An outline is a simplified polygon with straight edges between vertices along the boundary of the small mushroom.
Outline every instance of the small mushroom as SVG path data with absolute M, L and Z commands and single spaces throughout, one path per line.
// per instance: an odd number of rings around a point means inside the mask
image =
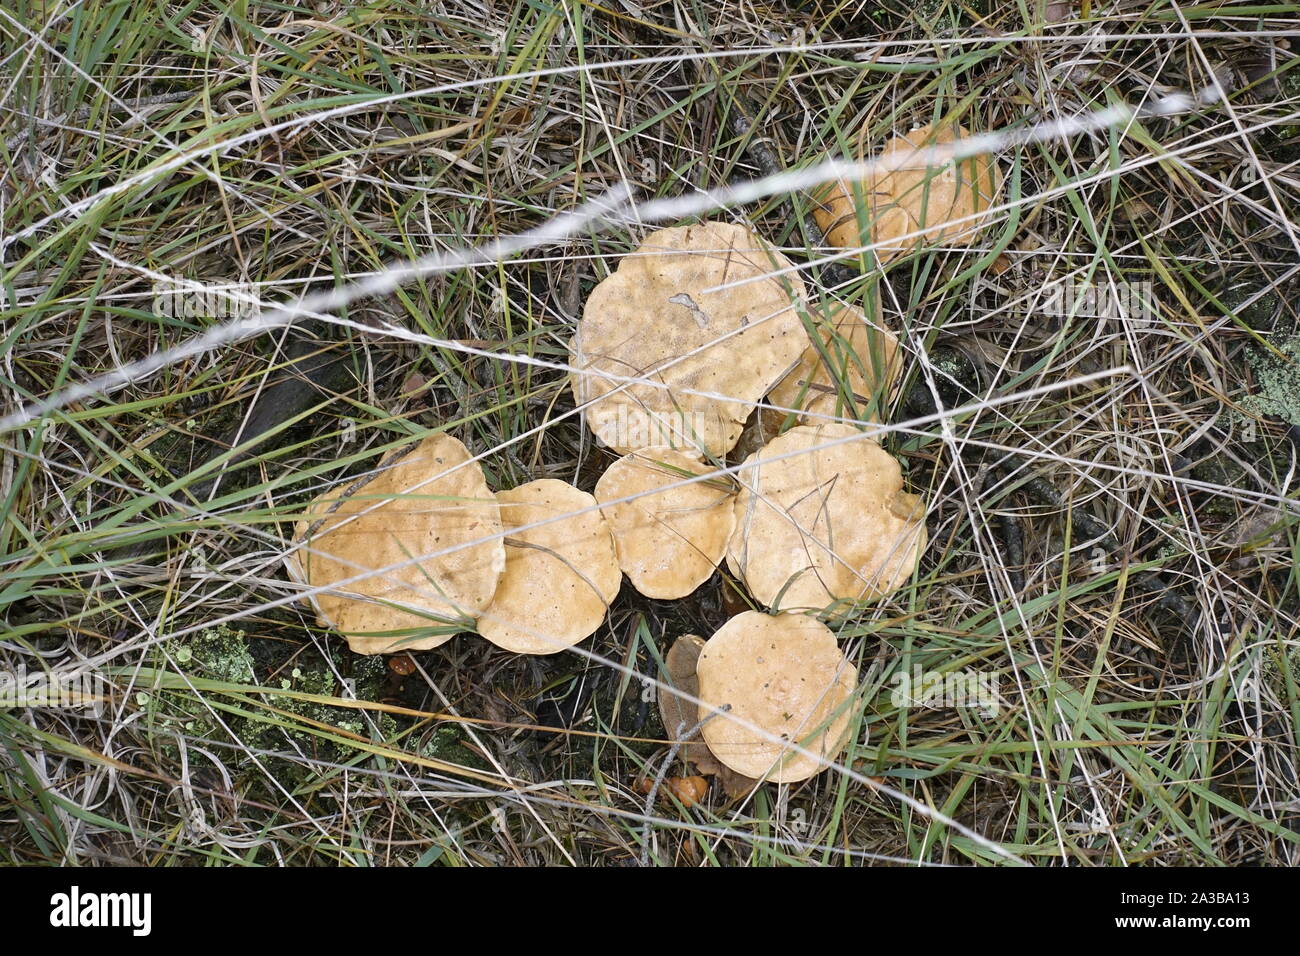
M 698 707 L 692 698 L 699 698 L 699 683 L 696 671 L 699 656 L 706 642 L 697 635 L 687 634 L 676 639 L 665 658 L 666 677 L 658 691 L 660 717 L 670 741 L 680 742 L 679 757 L 684 763 L 694 765 L 700 775 L 718 777 L 726 793 L 731 797 L 739 797 L 753 790 L 759 781 L 738 773 L 716 759 L 700 737 Z
M 669 777 L 664 782 L 664 790 L 679 801 L 685 807 L 692 807 L 703 801 L 708 792 L 708 784 L 703 776 L 690 776 L 688 777 Z
M 665 803 L 669 797 L 675 798 L 687 808 L 695 806 L 706 797 L 708 789 L 708 781 L 702 776 L 688 776 L 684 777 L 666 777 L 658 791 L 658 798 Z M 633 784 L 633 790 L 644 796 L 648 796 L 655 788 L 655 780 L 644 776 L 636 779 Z
M 552 654 L 573 646 L 595 632 L 605 618 L 609 604 L 619 592 L 621 580 L 612 534 L 593 496 L 557 479 L 539 479 L 497 494 L 505 535 L 505 571 L 492 600 L 478 621 L 479 634 L 494 644 L 518 654 Z
M 828 416 L 874 422 L 880 421 L 880 405 L 887 400 L 899 378 L 902 366 L 897 339 L 880 324 L 878 307 L 876 322 L 869 323 L 862 311 L 849 305 L 831 305 L 826 315 L 815 315 L 821 346 L 810 343 L 794 369 L 773 388 L 768 400 L 775 406 L 804 410 L 799 420 L 802 424 L 818 424 Z
M 388 669 L 390 673 L 397 677 L 403 677 L 413 675 L 417 669 L 417 665 L 413 658 L 407 653 L 403 652 L 389 657 L 387 661 Z
M 614 534 L 620 567 L 640 594 L 657 599 L 676 599 L 690 594 L 711 576 L 723 557 L 734 526 L 734 488 L 730 478 L 723 477 L 679 484 L 710 469 L 699 460 L 664 446 L 627 454 L 609 466 L 595 486 L 595 495 Z
M 903 490 L 903 479 L 898 461 L 848 423 L 793 427 L 747 459 L 738 474 L 742 486 L 736 500 L 737 523 L 727 551 L 727 565 L 762 605 L 783 610 L 822 609 L 839 600 L 857 601 L 886 595 L 901 586 L 914 571 L 926 539 L 922 499 Z
M 985 154 L 933 166 L 927 164 L 924 150 L 957 142 L 969 135 L 960 125 L 937 128 L 930 124 L 891 139 L 880 153 L 884 166 L 861 181 L 838 180 L 815 193 L 814 217 L 832 245 L 844 248 L 857 248 L 872 242 L 879 261 L 884 264 L 923 245 L 933 245 L 946 241 L 972 241 L 989 224 L 987 215 L 979 215 L 992 207 L 1001 188 L 1001 172 L 995 160 Z M 901 237 L 924 230 L 923 234 L 906 239 Z
M 292 579 L 311 588 L 331 588 L 309 596 L 321 623 L 341 631 L 355 653 L 370 654 L 426 649 L 442 645 L 457 632 L 471 628 L 473 619 L 489 605 L 505 566 L 499 509 L 480 468 L 460 441 L 447 434 L 435 434 L 382 460 L 374 474 L 341 491 L 332 489 L 309 504 L 293 535 L 303 545 L 286 555 L 286 565 Z
M 796 273 L 771 274 L 791 267 L 788 260 L 743 226 L 708 222 L 656 231 L 591 292 L 570 346 L 573 393 L 595 435 L 621 454 L 659 445 L 721 456 L 734 446 L 752 407 L 795 362 L 808 342 L 794 304 L 805 296 L 802 282 Z M 664 387 L 626 383 L 629 377 L 645 378 Z
M 816 757 L 834 761 L 847 744 L 858 677 L 856 668 L 841 654 L 833 633 L 815 618 L 788 613 L 773 615 L 751 610 L 732 618 L 709 639 L 700 652 L 697 668 L 701 704 L 702 736 L 712 754 L 732 771 L 756 779 L 787 783 L 808 779 L 825 768 Z M 815 756 L 791 749 L 791 745 L 800 746 Z

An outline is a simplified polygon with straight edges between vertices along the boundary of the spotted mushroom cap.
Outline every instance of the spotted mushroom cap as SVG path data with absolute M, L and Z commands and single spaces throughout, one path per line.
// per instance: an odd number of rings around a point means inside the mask
M 981 213 L 993 206 L 1001 188 L 1001 172 L 996 160 L 984 154 L 934 167 L 927 166 L 923 150 L 956 142 L 970 135 L 960 125 L 937 128 L 931 124 L 895 137 L 887 143 L 878 159 L 899 165 L 891 169 L 880 169 L 859 182 L 836 181 L 815 194 L 814 217 L 832 245 L 844 248 L 861 247 L 870 222 L 869 237 L 882 264 L 918 247 L 958 241 L 972 242 L 989 224 L 987 215 L 961 222 L 957 221 Z M 906 240 L 900 237 L 924 230 L 923 234 Z M 859 207 L 870 217 L 859 220 Z
M 493 599 L 478 621 L 479 634 L 494 644 L 519 654 L 552 654 L 571 647 L 595 632 L 604 620 L 609 605 L 619 591 L 621 580 L 612 534 L 593 496 L 562 481 L 542 478 L 497 494 L 505 533 L 506 567 Z
M 681 482 L 713 470 L 700 460 L 663 446 L 627 454 L 609 466 L 595 486 L 595 495 L 614 533 L 620 566 L 635 588 L 643 595 L 657 599 L 676 599 L 690 594 L 712 575 L 725 553 L 735 520 L 734 485 L 726 476 L 685 484 Z
M 286 563 L 291 577 L 302 585 L 332 588 L 309 596 L 321 623 L 342 632 L 354 652 L 369 654 L 433 648 L 447 641 L 489 605 L 505 565 L 499 508 L 479 466 L 462 443 L 450 435 L 436 434 L 385 458 L 372 475 L 342 490 L 331 490 L 310 503 L 295 529 L 294 540 L 303 545 L 287 554 Z M 360 580 L 349 580 L 373 572 Z
M 655 231 L 592 291 L 571 344 L 571 385 L 578 404 L 591 403 L 584 412 L 589 426 L 604 443 L 622 453 L 663 445 L 721 456 L 734 446 L 753 406 L 797 360 L 809 341 L 793 303 L 804 298 L 804 286 L 797 274 L 768 275 L 791 266 L 788 260 L 745 227 L 715 222 Z M 625 383 L 628 377 L 646 378 L 664 387 Z M 748 279 L 753 280 L 708 293 L 703 290 Z
M 761 604 L 783 610 L 824 609 L 838 600 L 856 601 L 883 596 L 900 587 L 912 575 L 926 540 L 922 499 L 904 490 L 900 466 L 894 458 L 850 424 L 833 424 L 793 427 L 748 458 L 738 473 L 741 488 L 736 498 L 736 526 L 728 545 L 727 565 Z
M 789 748 L 793 743 L 828 761 L 837 758 L 847 743 L 858 676 L 856 668 L 841 654 L 833 633 L 815 618 L 789 613 L 774 615 L 749 610 L 730 619 L 703 646 L 696 665 L 699 691 L 703 739 L 716 759 L 735 772 L 748 777 L 784 783 L 806 780 L 825 768 L 813 757 Z M 714 710 L 729 706 L 727 712 L 715 715 Z
M 802 424 L 817 424 L 835 418 L 846 418 L 874 422 L 880 421 L 880 404 L 887 401 L 901 374 L 902 365 L 897 338 L 881 325 L 878 299 L 875 319 L 869 322 L 862 311 L 852 306 L 833 303 L 824 313 L 813 311 L 811 316 L 817 328 L 821 346 L 809 343 L 796 366 L 771 391 L 768 400 L 771 405 L 804 410 L 799 420 Z M 840 391 L 846 385 L 849 395 Z

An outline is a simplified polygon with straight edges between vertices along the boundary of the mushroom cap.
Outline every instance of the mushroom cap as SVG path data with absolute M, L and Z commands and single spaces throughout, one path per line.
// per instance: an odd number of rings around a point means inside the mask
M 574 645 L 594 633 L 604 621 L 609 604 L 619 592 L 621 580 L 612 534 L 592 495 L 556 479 L 539 479 L 496 494 L 505 531 L 505 570 L 492 600 L 478 621 L 478 633 L 495 645 L 519 654 L 551 655 Z M 536 522 L 547 522 L 536 527 L 525 527 Z
M 661 685 L 658 692 L 660 716 L 669 740 L 680 743 L 679 756 L 686 763 L 694 765 L 699 773 L 706 776 L 718 776 L 727 794 L 733 797 L 740 796 L 753 790 L 758 781 L 738 773 L 719 761 L 700 738 L 698 706 L 692 698 L 699 698 L 699 684 L 696 670 L 699 657 L 706 643 L 698 635 L 688 634 L 677 638 L 664 659 L 666 674 L 662 683 L 682 693 L 674 693 Z M 687 736 L 679 736 L 695 730 Z
M 614 534 L 620 567 L 640 594 L 657 599 L 684 598 L 708 579 L 722 560 L 735 523 L 734 498 L 730 479 L 719 476 L 725 490 L 709 479 L 659 490 L 712 470 L 700 460 L 663 446 L 630 453 L 611 464 L 595 485 L 595 495 Z M 636 495 L 631 501 L 618 501 Z
M 702 735 L 711 752 L 725 766 L 748 777 L 786 783 L 808 779 L 825 767 L 810 755 L 791 750 L 782 741 L 798 745 L 827 760 L 834 760 L 847 744 L 852 713 L 850 703 L 857 687 L 858 671 L 841 653 L 833 633 L 815 618 L 794 614 L 771 615 L 751 610 L 733 617 L 709 639 L 699 654 L 696 671 L 701 702 Z M 743 723 L 728 718 L 734 716 L 763 730 L 777 741 L 761 735 Z M 730 705 L 729 712 L 710 717 L 714 709 Z
M 734 446 L 752 407 L 793 364 L 809 342 L 793 303 L 805 296 L 802 280 L 794 273 L 759 279 L 707 294 L 703 290 L 789 268 L 789 261 L 743 226 L 708 222 L 656 231 L 591 292 L 570 347 L 573 393 L 578 404 L 587 404 L 586 423 L 605 444 L 622 453 L 660 445 L 704 451 L 719 458 Z M 618 378 L 643 377 L 666 386 L 630 385 Z
M 893 138 L 885 146 L 879 159 L 899 164 L 894 169 L 880 169 L 858 182 L 840 180 L 820 189 L 815 196 L 814 217 L 832 245 L 844 248 L 862 247 L 867 223 L 857 217 L 860 204 L 870 221 L 870 237 L 881 264 L 923 245 L 933 245 L 945 241 L 972 240 L 989 225 L 987 215 L 964 222 L 953 222 L 989 210 L 1001 189 L 1001 172 L 996 160 L 985 154 L 935 167 L 927 166 L 922 151 L 968 137 L 967 131 L 959 125 L 937 128 L 929 124 Z M 904 240 L 899 237 L 925 229 L 924 234 Z
M 791 428 L 747 459 L 739 473 L 741 488 L 736 500 L 737 523 L 726 552 L 728 566 L 761 604 L 782 609 L 823 609 L 837 600 L 855 601 L 882 596 L 902 586 L 915 568 L 926 539 L 922 499 L 905 491 L 899 463 L 873 440 L 863 437 L 853 425 L 835 423 Z
M 448 434 L 436 434 L 382 459 L 375 474 L 347 488 L 331 490 L 309 503 L 293 537 L 305 546 L 289 553 L 285 562 L 292 578 L 310 587 L 324 587 L 397 564 L 402 566 L 309 596 L 321 624 L 339 630 L 356 653 L 370 654 L 435 648 L 448 640 L 489 605 L 505 566 L 499 508 L 479 465 L 460 441 Z M 412 564 L 411 558 L 432 555 Z
M 666 675 L 657 695 L 660 714 L 668 739 L 682 744 L 679 753 L 683 760 L 695 764 L 702 774 L 711 775 L 718 769 L 706 746 L 699 741 L 697 706 L 689 697 L 698 697 L 698 681 L 696 670 L 699 655 L 706 643 L 699 635 L 687 634 L 678 638 L 670 648 L 664 660 Z M 673 693 L 668 686 L 682 693 Z
M 834 304 L 823 314 L 813 314 L 822 345 L 820 349 L 811 341 L 796 365 L 772 390 L 768 398 L 771 405 L 804 410 L 798 421 L 803 424 L 816 424 L 827 419 L 819 416 L 850 417 L 873 422 L 880 421 L 879 405 L 887 401 L 900 377 L 902 366 L 897 339 L 880 322 L 879 302 L 877 298 L 876 319 L 870 324 L 862 311 L 852 306 Z M 851 396 L 840 391 L 841 383 L 846 383 Z

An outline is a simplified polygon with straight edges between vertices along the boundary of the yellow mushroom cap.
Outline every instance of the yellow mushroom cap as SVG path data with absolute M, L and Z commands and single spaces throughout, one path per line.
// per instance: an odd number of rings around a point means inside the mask
M 668 739 L 679 744 L 678 754 L 683 762 L 694 765 L 700 775 L 718 777 L 728 795 L 734 797 L 741 796 L 753 790 L 759 781 L 735 772 L 716 758 L 700 737 L 698 707 L 694 699 L 700 697 L 697 670 L 698 660 L 706 642 L 697 635 L 687 634 L 678 638 L 665 656 L 665 679 L 658 693 L 659 711 Z
M 816 424 L 827 419 L 820 416 L 855 417 L 863 421 L 879 422 L 880 418 L 878 403 L 887 401 L 900 376 L 902 366 L 897 339 L 881 325 L 877 299 L 876 321 L 869 323 L 862 311 L 852 306 L 834 304 L 824 314 L 813 314 L 822 344 L 821 349 L 810 342 L 794 368 L 771 391 L 768 402 L 782 408 L 796 408 L 804 411 L 799 420 L 803 424 Z M 850 394 L 847 398 L 840 390 L 840 382 L 846 383 Z
M 722 456 L 734 446 L 752 407 L 793 364 L 808 342 L 794 304 L 805 292 L 798 274 L 767 275 L 790 266 L 789 261 L 743 226 L 712 222 L 655 231 L 592 291 L 571 344 L 571 385 L 578 404 L 591 403 L 585 413 L 588 425 L 605 444 L 622 453 L 663 445 Z M 625 383 L 627 377 L 642 377 L 666 387 Z M 703 290 L 748 279 L 741 285 L 707 293 Z
M 724 556 L 735 522 L 734 497 L 731 480 L 725 476 L 684 484 L 676 484 L 711 470 L 698 459 L 663 446 L 631 453 L 612 463 L 595 485 L 595 495 L 613 531 L 620 567 L 640 594 L 657 599 L 684 598 L 708 579 Z
M 989 224 L 987 215 L 960 222 L 956 221 L 984 212 L 994 205 L 1001 188 L 1001 173 L 996 161 L 986 154 L 928 167 L 923 150 L 956 142 L 969 135 L 961 126 L 936 127 L 928 125 L 895 137 L 886 144 L 879 159 L 895 168 L 881 168 L 859 182 L 836 181 L 815 193 L 814 217 L 832 245 L 849 249 L 864 245 L 863 237 L 868 235 L 882 264 L 918 247 L 960 240 L 973 241 Z M 925 229 L 923 235 L 904 240 L 900 237 Z M 859 219 L 859 207 L 867 215 Z
M 824 608 L 838 600 L 856 601 L 886 595 L 904 584 L 914 569 L 926 540 L 921 498 L 904 491 L 900 466 L 892 456 L 849 424 L 832 424 L 794 427 L 748 458 L 738 473 L 741 487 L 736 500 L 737 524 L 728 546 L 727 564 L 760 603 L 783 610 Z
M 619 591 L 621 577 L 611 532 L 593 496 L 557 479 L 539 479 L 497 494 L 505 529 L 506 567 L 493 599 L 479 620 L 478 632 L 491 643 L 519 654 L 552 654 L 572 646 L 594 633 L 605 618 L 608 607 Z
M 321 623 L 342 632 L 354 652 L 369 654 L 433 648 L 445 642 L 489 605 L 505 565 L 499 509 L 480 468 L 460 441 L 447 434 L 436 434 L 385 458 L 372 476 L 343 490 L 331 490 L 310 503 L 295 530 L 295 540 L 304 544 L 286 557 L 290 577 L 310 587 L 326 587 L 371 571 L 380 572 L 310 597 Z
M 734 771 L 748 777 L 786 783 L 808 779 L 825 768 L 815 757 L 790 749 L 791 743 L 830 761 L 836 758 L 847 743 L 858 670 L 841 654 L 832 631 L 812 617 L 747 611 L 732 618 L 708 640 L 700 653 L 696 667 L 701 705 L 702 735 L 714 757 Z M 710 717 L 714 709 L 730 705 L 727 712 Z M 755 725 L 769 736 L 758 733 L 745 724 Z

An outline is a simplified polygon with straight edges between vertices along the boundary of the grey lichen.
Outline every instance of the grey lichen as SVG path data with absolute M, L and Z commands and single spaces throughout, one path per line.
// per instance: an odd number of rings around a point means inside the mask
M 1275 352 L 1259 348 L 1251 349 L 1247 355 L 1259 388 L 1257 392 L 1244 398 L 1240 403 L 1243 410 L 1256 416 L 1277 416 L 1291 425 L 1300 425 L 1300 334 L 1280 341 Z
M 225 625 L 202 630 L 186 643 L 178 642 L 173 651 L 173 658 L 180 664 L 191 662 L 198 665 L 195 669 L 201 676 L 216 680 L 245 684 L 256 683 L 253 660 L 244 631 Z

